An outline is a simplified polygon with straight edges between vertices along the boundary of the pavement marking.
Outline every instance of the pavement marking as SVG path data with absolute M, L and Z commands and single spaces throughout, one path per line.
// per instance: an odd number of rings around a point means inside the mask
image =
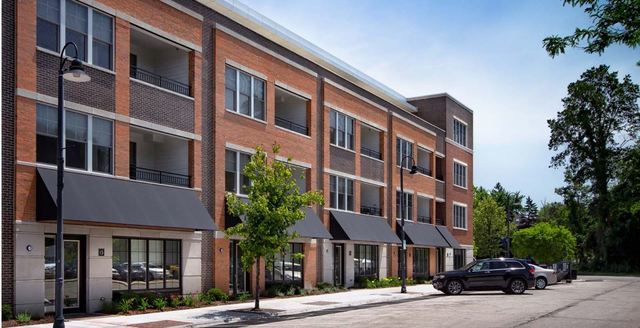
M 333 305 L 342 303 L 340 302 L 322 301 L 315 301 L 313 302 L 309 302 L 303 303 L 301 304 L 312 305 L 322 306 L 329 305 Z

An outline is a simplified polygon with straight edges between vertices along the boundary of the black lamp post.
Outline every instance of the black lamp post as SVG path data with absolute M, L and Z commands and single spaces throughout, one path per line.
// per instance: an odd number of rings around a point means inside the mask
M 407 269 L 406 260 L 406 242 L 404 226 L 405 224 L 404 214 L 405 210 L 405 201 L 403 179 L 403 175 L 405 159 L 409 158 L 411 160 L 412 164 L 409 174 L 415 174 L 417 171 L 417 166 L 415 165 L 415 161 L 411 155 L 405 155 L 402 159 L 400 165 L 400 181 L 401 195 L 400 199 L 401 203 L 401 209 L 400 213 L 401 219 L 401 240 L 402 244 L 401 253 L 401 278 L 402 282 L 401 287 L 401 293 L 406 293 L 406 273 Z
M 62 208 L 64 169 L 65 129 L 64 100 L 64 79 L 74 82 L 86 82 L 91 79 L 85 72 L 82 62 L 77 59 L 78 49 L 76 45 L 72 42 L 68 42 L 62 49 L 60 56 L 60 64 L 58 80 L 58 107 L 57 154 L 57 226 L 55 252 L 56 265 L 55 280 L 55 316 L 54 327 L 65 327 L 64 323 L 63 306 L 64 302 L 63 297 L 64 280 L 63 276 L 64 256 L 63 215 Z M 64 54 L 67 46 L 72 46 L 75 50 L 75 55 L 68 68 L 64 67 L 68 59 Z

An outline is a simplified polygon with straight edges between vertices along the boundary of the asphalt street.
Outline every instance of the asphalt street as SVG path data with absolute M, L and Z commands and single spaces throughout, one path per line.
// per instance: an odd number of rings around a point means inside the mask
M 524 295 L 507 295 L 500 292 L 471 292 L 456 296 L 432 295 L 414 299 L 364 305 L 348 308 L 333 309 L 239 323 L 231 326 L 292 327 L 482 327 L 640 327 L 640 277 L 613 277 L 585 276 L 570 284 L 560 284 L 548 287 L 544 290 L 528 290 Z

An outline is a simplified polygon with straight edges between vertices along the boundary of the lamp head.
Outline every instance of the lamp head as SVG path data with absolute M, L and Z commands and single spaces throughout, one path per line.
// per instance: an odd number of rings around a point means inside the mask
M 417 172 L 417 167 L 416 165 L 413 165 L 412 164 L 411 169 L 409 173 L 412 174 L 416 174 Z
M 71 63 L 68 69 L 64 72 L 63 76 L 66 80 L 74 82 L 87 82 L 91 80 L 90 76 L 86 74 L 84 65 L 78 59 L 74 59 Z

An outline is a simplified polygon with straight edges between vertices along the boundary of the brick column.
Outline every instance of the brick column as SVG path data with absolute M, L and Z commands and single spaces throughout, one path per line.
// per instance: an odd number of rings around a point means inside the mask
M 305 289 L 311 289 L 316 285 L 317 281 L 317 242 L 314 238 L 310 243 L 305 243 L 303 252 L 304 254 L 303 264 L 304 278 L 304 283 L 303 285 Z
M 227 293 L 229 292 L 229 286 L 230 282 L 229 271 L 230 266 L 229 255 L 231 251 L 229 245 L 230 241 L 224 238 L 215 238 L 214 241 L 214 245 L 213 256 L 215 259 L 214 273 L 213 275 L 215 279 L 214 282 L 214 286 L 218 288 Z
M 129 117 L 130 97 L 129 77 L 130 63 L 130 26 L 128 22 L 119 17 L 115 17 L 115 43 L 118 47 L 115 47 L 114 64 L 116 75 L 115 82 L 116 94 L 115 105 L 116 115 Z M 129 177 L 129 146 L 130 134 L 129 125 L 121 121 L 116 121 L 115 126 L 115 135 L 114 156 L 115 174 L 119 176 Z
M 191 178 L 191 187 L 196 188 L 201 188 L 201 173 L 202 175 L 201 166 L 201 142 L 196 140 L 189 140 L 188 145 L 188 159 L 189 173 L 188 173 Z

